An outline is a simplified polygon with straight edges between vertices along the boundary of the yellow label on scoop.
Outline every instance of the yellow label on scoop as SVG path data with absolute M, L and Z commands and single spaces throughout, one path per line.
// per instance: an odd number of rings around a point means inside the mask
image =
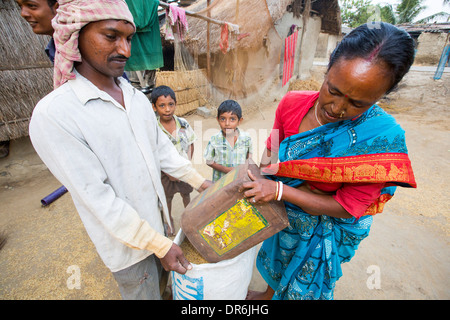
M 227 252 L 242 242 L 265 228 L 269 225 L 265 218 L 260 214 L 258 210 L 245 199 L 240 199 L 236 204 L 216 218 L 211 222 L 199 230 L 200 234 L 219 256 Z

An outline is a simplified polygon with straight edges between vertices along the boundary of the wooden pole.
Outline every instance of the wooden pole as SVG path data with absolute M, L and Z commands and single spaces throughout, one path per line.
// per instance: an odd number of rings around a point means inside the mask
M 237 88 L 238 80 L 239 79 L 237 79 L 240 74 L 241 70 L 238 70 L 238 46 L 236 45 L 233 54 L 234 52 L 233 61 L 233 81 L 232 90 L 233 98 L 237 97 L 238 91 L 238 86 Z M 235 18 L 234 22 L 237 24 L 238 23 L 239 15 L 239 0 L 236 0 Z
M 211 60 L 210 41 L 210 23 L 208 20 L 207 25 L 207 75 L 208 79 L 211 79 Z M 211 14 L 209 10 L 209 5 L 210 7 L 211 0 L 207 0 L 207 9 L 208 9 L 207 13 L 207 17 L 210 18 L 211 16 Z

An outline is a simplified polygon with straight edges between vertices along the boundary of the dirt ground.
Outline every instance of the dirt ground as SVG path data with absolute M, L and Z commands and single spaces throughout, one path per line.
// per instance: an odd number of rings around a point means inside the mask
M 398 189 L 396 195 L 386 206 L 384 212 L 375 217 L 370 236 L 364 240 L 352 261 L 343 265 L 343 276 L 337 283 L 335 294 L 336 300 L 365 299 L 440 299 L 445 300 L 450 298 L 449 220 L 450 216 L 448 184 L 450 168 L 450 151 L 448 91 L 450 87 L 450 73 L 444 73 L 443 79 L 436 81 L 432 79 L 434 72 L 412 71 L 408 75 L 398 92 L 391 94 L 388 100 L 383 101 L 382 106 L 396 118 L 405 130 L 409 152 L 418 185 L 417 189 Z M 121 299 L 117 286 L 109 270 L 104 266 L 86 233 L 68 193 L 47 207 L 42 207 L 40 200 L 61 185 L 49 172 L 34 151 L 28 137 L 11 141 L 10 155 L 0 160 L 0 231 L 7 235 L 7 241 L 0 253 L 0 299 Z M 244 111 L 244 121 L 240 127 L 253 135 L 255 161 L 259 161 L 265 139 L 273 123 L 275 109 L 282 92 L 276 100 L 250 112 Z M 212 118 L 205 119 L 197 115 L 189 115 L 187 119 L 198 133 L 203 132 L 195 146 L 194 165 L 205 177 L 211 178 L 211 169 L 202 162 L 202 152 L 209 138 L 218 128 L 216 120 Z M 250 286 L 254 290 L 265 290 L 265 284 L 255 268 Z M 177 229 L 182 209 L 181 198 L 176 196 L 173 206 Z M 74 267 L 80 271 L 81 285 L 79 289 L 73 288 L 71 274 Z M 315 66 L 312 74 L 320 81 L 323 76 L 323 67 Z

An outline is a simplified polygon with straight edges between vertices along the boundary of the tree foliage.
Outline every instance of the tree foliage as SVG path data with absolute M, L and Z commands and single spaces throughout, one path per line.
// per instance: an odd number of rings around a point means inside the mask
M 362 24 L 378 21 L 384 21 L 392 24 L 409 23 L 415 19 L 419 13 L 427 7 L 422 5 L 423 0 L 398 0 L 398 4 L 394 5 L 386 3 L 374 5 L 372 4 L 372 0 L 339 0 L 341 11 L 341 15 L 343 23 L 348 26 L 353 28 Z M 443 0 L 444 4 L 449 2 L 450 0 Z
M 419 13 L 425 9 L 426 9 L 426 6 L 422 6 L 422 4 L 423 0 L 402 0 L 396 9 L 397 19 L 396 18 L 397 23 L 409 23 L 413 21 L 419 14 Z

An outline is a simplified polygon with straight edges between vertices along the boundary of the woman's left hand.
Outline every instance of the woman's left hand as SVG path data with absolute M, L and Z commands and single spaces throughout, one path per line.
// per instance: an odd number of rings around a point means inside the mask
M 250 170 L 248 170 L 248 175 L 252 181 L 244 182 L 239 190 L 239 192 L 246 190 L 244 193 L 244 197 L 249 198 L 250 203 L 265 203 L 270 201 L 275 200 L 276 195 L 277 183 L 274 181 L 266 179 L 258 179 L 252 174 Z

